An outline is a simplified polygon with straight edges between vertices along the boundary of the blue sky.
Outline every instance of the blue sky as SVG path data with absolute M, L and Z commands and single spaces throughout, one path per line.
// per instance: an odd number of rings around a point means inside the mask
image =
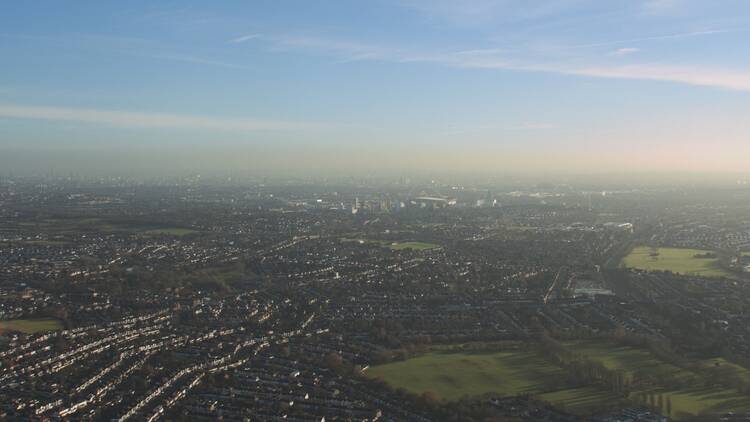
M 197 150 L 245 151 L 257 159 L 275 150 L 277 166 L 297 150 L 296 163 L 317 154 L 367 155 L 360 162 L 374 164 L 373 156 L 395 168 L 412 164 L 402 156 L 417 154 L 440 165 L 518 168 L 603 169 L 750 170 L 742 156 L 750 151 L 750 3 L 745 1 L 667 0 L 480 0 L 262 1 L 136 1 L 4 2 L 0 9 L 0 147 L 8 157 L 15 150 L 57 151 L 61 149 L 116 150 L 183 147 Z M 335 161 L 320 162 L 318 166 L 335 165 Z

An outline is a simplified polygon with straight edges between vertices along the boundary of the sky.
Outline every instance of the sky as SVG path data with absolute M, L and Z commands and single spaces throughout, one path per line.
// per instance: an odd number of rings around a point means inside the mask
M 36 1 L 5 1 L 0 4 L 0 171 L 155 172 L 165 171 L 346 172 L 462 171 L 469 172 L 750 172 L 750 3 L 744 0 L 403 0 L 111 1 Z

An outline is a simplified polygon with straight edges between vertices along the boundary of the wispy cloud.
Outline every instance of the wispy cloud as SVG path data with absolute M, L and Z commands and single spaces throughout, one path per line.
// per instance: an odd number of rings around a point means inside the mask
M 70 48 L 109 53 L 115 53 L 135 57 L 179 62 L 217 67 L 244 69 L 250 69 L 250 67 L 240 64 L 212 58 L 213 52 L 207 52 L 205 56 L 193 48 L 189 50 L 184 47 L 176 47 L 152 40 L 141 38 L 92 34 L 71 34 L 65 37 L 38 35 L 24 35 L 0 33 L 0 37 L 27 41 L 44 42 L 62 48 Z
M 609 54 L 616 56 L 624 56 L 636 53 L 640 51 L 640 49 L 639 48 L 629 47 L 623 47 L 625 48 L 620 48 L 613 51 Z
M 750 72 L 724 69 L 707 68 L 690 66 L 679 66 L 659 64 L 633 64 L 635 65 L 592 67 L 586 68 L 558 69 L 561 73 L 602 78 L 635 79 L 675 82 L 698 86 L 714 87 L 742 91 L 750 91 Z
M 584 44 L 573 45 L 565 48 L 570 49 L 576 49 L 613 46 L 625 44 L 630 44 L 653 41 L 672 40 L 684 38 L 688 38 L 714 35 L 740 33 L 745 33 L 750 32 L 750 28 L 735 28 L 733 29 L 715 29 L 695 31 L 659 35 L 644 37 L 624 39 Z
M 241 43 L 249 41 L 261 37 L 261 34 L 247 34 L 249 35 L 245 35 L 234 38 L 229 41 L 232 43 Z
M 446 62 L 446 64 L 468 68 L 478 68 L 508 70 L 542 72 L 601 78 L 660 81 L 741 91 L 750 91 L 750 71 L 682 65 L 673 65 L 658 63 L 653 63 L 621 65 L 576 66 L 554 63 L 527 63 L 487 60 L 489 61 L 464 61 Z
M 304 36 L 279 36 L 264 38 L 273 44 L 273 49 L 278 51 L 291 50 L 303 50 L 331 55 L 346 59 L 347 61 L 366 60 L 389 60 L 396 59 L 407 54 L 404 50 L 345 40 L 340 40 L 320 37 Z
M 272 50 L 281 51 L 297 50 L 315 54 L 319 54 L 337 58 L 340 62 L 370 60 L 398 63 L 431 63 L 450 67 L 554 73 L 589 77 L 663 81 L 743 91 L 750 91 L 750 71 L 723 68 L 701 67 L 687 64 L 639 63 L 627 65 L 605 63 L 583 64 L 574 65 L 541 59 L 510 57 L 503 54 L 503 50 L 487 49 L 479 49 L 450 52 L 437 52 L 406 50 L 362 43 L 315 37 L 264 37 L 270 44 Z M 616 50 L 621 55 L 636 53 L 638 48 L 630 47 Z M 714 34 L 720 31 L 709 31 Z
M 217 117 L 211 116 L 159 113 L 150 113 L 79 108 L 32 106 L 27 106 L 12 104 L 0 104 L 0 117 L 88 123 L 128 128 L 157 128 L 222 131 L 233 132 L 277 131 L 321 129 L 326 126 L 321 124 L 305 122 L 283 121 Z

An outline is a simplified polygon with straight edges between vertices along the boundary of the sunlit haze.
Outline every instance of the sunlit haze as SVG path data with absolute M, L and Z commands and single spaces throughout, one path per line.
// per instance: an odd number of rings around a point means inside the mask
M 0 0 L 0 421 L 241 422 L 750 422 L 750 0 Z
M 746 1 L 656 0 L 619 1 L 581 0 L 524 1 L 510 0 L 379 0 L 375 1 L 125 2 L 6 2 L 0 13 L 0 167 L 19 173 L 50 172 L 164 174 L 199 172 L 296 173 L 460 173 L 557 172 L 581 174 L 615 172 L 746 173 L 750 148 L 750 6 Z

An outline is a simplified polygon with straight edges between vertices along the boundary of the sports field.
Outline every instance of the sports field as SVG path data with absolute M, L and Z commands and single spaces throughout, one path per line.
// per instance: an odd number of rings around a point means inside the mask
M 637 246 L 622 260 L 622 265 L 629 268 L 651 271 L 669 271 L 685 275 L 696 275 L 706 277 L 732 277 L 732 274 L 720 267 L 718 258 L 713 257 L 709 258 L 699 256 L 712 253 L 707 250 L 675 248 L 658 248 L 646 246 Z
M 404 389 L 419 394 L 429 391 L 436 393 L 442 399 L 455 400 L 465 396 L 479 395 L 492 392 L 504 395 L 513 395 L 527 393 L 534 394 L 551 389 L 549 382 L 564 376 L 564 372 L 559 368 L 549 363 L 536 353 L 529 351 L 476 353 L 470 352 L 433 352 L 409 360 L 371 367 L 368 372 L 370 376 L 383 379 L 394 387 Z
M 341 238 L 341 242 L 356 242 L 362 244 L 371 244 L 389 248 L 393 250 L 403 250 L 407 249 L 418 250 L 427 250 L 440 248 L 440 245 L 432 243 L 413 241 L 395 241 L 373 240 L 349 238 Z
M 397 242 L 386 244 L 390 249 L 397 250 L 411 249 L 418 250 L 426 250 L 439 248 L 440 246 L 436 244 L 423 242 L 403 242 L 401 243 Z
M 369 376 L 382 379 L 395 388 L 401 388 L 416 394 L 420 394 L 429 391 L 436 393 L 441 399 L 452 401 L 465 396 L 476 396 L 488 393 L 493 393 L 505 396 L 528 394 L 535 395 L 555 405 L 559 405 L 569 411 L 586 415 L 590 408 L 618 399 L 615 394 L 599 387 L 565 388 L 565 372 L 545 359 L 534 351 L 526 350 L 508 352 L 468 352 L 433 352 L 410 360 L 372 367 L 368 372 Z
M 48 318 L 41 319 L 23 319 L 0 321 L 0 334 L 1 334 L 7 331 L 19 331 L 28 334 L 39 332 L 59 330 L 63 328 L 62 324 L 59 320 Z
M 619 346 L 601 341 L 581 341 L 564 344 L 569 350 L 599 361 L 609 369 L 620 370 L 630 373 L 637 371 L 644 371 L 654 376 L 686 377 L 692 374 L 678 367 L 661 361 L 654 357 L 649 351 L 645 350 Z
M 191 234 L 197 233 L 197 231 L 192 229 L 173 227 L 167 227 L 163 228 L 160 228 L 148 230 L 141 232 L 143 234 L 149 236 L 169 235 L 170 236 L 183 236 Z
M 750 410 L 750 397 L 742 394 L 732 389 L 720 387 L 704 387 L 703 375 L 689 371 L 659 360 L 646 350 L 619 346 L 600 341 L 585 341 L 565 344 L 572 350 L 599 361 L 609 368 L 623 370 L 629 376 L 636 372 L 648 373 L 658 379 L 670 377 L 687 380 L 696 379 L 690 387 L 678 390 L 656 389 L 639 393 L 660 394 L 664 397 L 670 397 L 672 404 L 672 417 L 679 419 L 681 416 L 694 415 L 704 412 L 717 413 L 731 411 L 745 411 Z M 747 375 L 748 370 L 720 359 L 702 362 L 706 365 L 712 365 L 717 362 L 735 370 L 743 376 Z
M 610 403 L 615 402 L 620 398 L 615 394 L 599 387 L 594 386 L 592 387 L 568 388 L 538 395 L 539 398 L 550 403 L 555 406 L 563 408 L 567 411 L 576 414 L 588 414 L 590 409 L 598 407 L 604 403 Z
M 514 351 L 496 352 L 464 352 L 434 351 L 412 359 L 371 367 L 368 372 L 369 376 L 382 379 L 395 388 L 400 388 L 418 394 L 430 391 L 442 399 L 451 401 L 466 396 L 475 396 L 487 393 L 494 393 L 507 396 L 523 394 L 531 394 L 574 413 L 585 415 L 592 409 L 617 400 L 617 395 L 598 385 L 576 388 L 566 388 L 566 373 L 534 351 L 522 348 Z M 572 341 L 565 344 L 568 349 L 603 363 L 607 368 L 623 370 L 630 378 L 637 372 L 656 375 L 656 379 L 669 377 L 685 379 L 692 386 L 677 390 L 670 390 L 656 386 L 647 391 L 635 391 L 632 397 L 661 394 L 666 403 L 666 396 L 671 401 L 673 418 L 678 419 L 704 412 L 717 413 L 732 411 L 738 412 L 750 410 L 750 397 L 728 388 L 718 387 L 706 387 L 701 374 L 688 371 L 661 361 L 646 350 L 618 346 L 606 341 Z M 721 365 L 734 368 L 744 376 L 749 373 L 746 369 L 721 360 Z M 707 365 L 714 365 L 716 360 L 703 362 Z

